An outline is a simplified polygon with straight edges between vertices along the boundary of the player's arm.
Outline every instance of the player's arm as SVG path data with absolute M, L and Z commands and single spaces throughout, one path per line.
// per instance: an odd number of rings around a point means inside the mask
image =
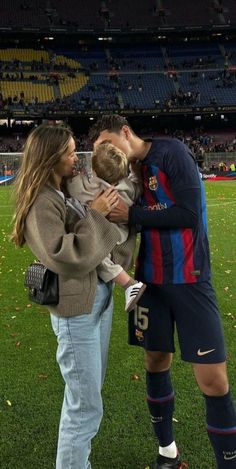
M 116 222 L 123 220 L 128 222 L 131 225 L 140 225 L 149 228 L 167 229 L 182 228 L 193 228 L 197 225 L 201 211 L 201 194 L 199 174 L 195 163 L 187 147 L 180 142 L 173 141 L 168 152 L 165 156 L 165 166 L 164 170 L 168 177 L 172 193 L 176 204 L 169 208 L 161 210 L 150 210 L 143 207 L 138 207 L 134 206 L 129 208 L 124 203 L 120 202 L 110 216 L 110 220 Z
M 162 210 L 149 210 L 142 207 L 135 206 L 129 207 L 120 197 L 118 204 L 109 215 L 109 220 L 115 223 L 125 222 L 132 226 L 139 225 L 149 228 L 165 229 L 186 228 L 193 228 L 197 225 L 200 211 L 200 189 L 192 189 L 179 192 L 177 201 L 178 205 Z M 182 203 L 185 207 L 181 206 Z M 189 207 L 185 206 L 189 204 Z M 186 203 L 186 198 L 188 202 Z
M 134 206 L 129 209 L 128 222 L 131 225 L 140 225 L 145 227 L 163 229 L 188 228 L 194 228 L 198 222 L 200 210 L 200 189 L 190 189 L 188 190 L 179 192 L 176 201 L 176 205 L 166 209 L 160 210 L 149 210 L 142 207 L 136 207 Z M 188 203 L 185 202 L 187 198 Z

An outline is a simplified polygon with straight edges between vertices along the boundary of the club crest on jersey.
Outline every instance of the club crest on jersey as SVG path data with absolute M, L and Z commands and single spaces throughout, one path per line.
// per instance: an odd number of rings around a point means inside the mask
M 158 186 L 157 176 L 156 178 L 156 176 L 152 176 L 150 177 L 149 178 L 149 189 L 152 190 L 156 190 Z
M 143 332 L 138 329 L 135 330 L 135 335 L 138 340 L 139 341 L 143 341 L 144 339 Z

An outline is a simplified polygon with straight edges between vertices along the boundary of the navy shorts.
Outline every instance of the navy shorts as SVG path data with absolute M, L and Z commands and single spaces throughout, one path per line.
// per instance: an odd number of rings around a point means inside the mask
M 176 327 L 181 353 L 181 358 L 186 361 L 194 363 L 202 363 L 206 364 L 224 362 L 226 358 L 226 353 L 222 325 L 214 291 L 210 282 L 207 281 L 195 284 L 167 285 L 158 285 L 148 284 L 147 287 L 135 308 L 129 315 L 129 344 L 141 346 L 147 350 L 152 351 L 175 352 L 174 339 L 174 333 Z

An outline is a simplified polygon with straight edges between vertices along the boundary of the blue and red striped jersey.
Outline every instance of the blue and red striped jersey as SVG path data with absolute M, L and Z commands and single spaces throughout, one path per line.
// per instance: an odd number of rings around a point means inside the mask
M 142 281 L 157 284 L 177 284 L 201 282 L 210 278 L 210 263 L 208 239 L 205 194 L 203 185 L 197 165 L 189 148 L 177 139 L 161 138 L 152 141 L 149 152 L 141 163 L 141 169 L 143 185 L 143 194 L 140 200 L 140 207 L 132 207 L 131 212 L 131 224 L 141 224 L 141 239 L 139 252 L 136 265 L 136 278 Z

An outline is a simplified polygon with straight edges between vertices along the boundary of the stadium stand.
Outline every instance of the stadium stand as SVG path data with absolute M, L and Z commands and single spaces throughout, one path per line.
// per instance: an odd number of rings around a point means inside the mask
M 215 2 L 211 0 L 199 0 L 195 2 L 187 2 L 183 0 L 176 2 L 169 0 L 159 0 L 161 1 L 147 0 L 144 2 L 136 2 L 134 7 L 133 0 L 118 1 L 112 0 L 89 0 L 67 0 L 66 2 L 62 0 L 36 0 L 32 1 L 12 0 L 2 0 L 0 8 L 0 27 L 7 28 L 15 27 L 30 28 L 44 28 L 69 26 L 81 29 L 105 29 L 128 28 L 141 29 L 145 27 L 154 28 L 167 26 L 178 27 L 183 25 L 196 26 L 219 24 L 224 25 L 236 23 L 236 17 L 235 4 L 234 0 L 223 0 L 220 2 Z
M 55 42 L 49 50 L 48 42 L 41 42 L 37 49 L 22 47 L 19 40 L 14 47 L 3 48 L 3 42 L 0 51 L 0 110 L 11 111 L 22 109 L 28 112 L 66 110 L 131 110 L 152 110 L 164 109 L 168 110 L 189 106 L 193 109 L 208 106 L 231 106 L 236 104 L 236 43 L 225 38 L 204 42 L 199 40 L 192 43 L 187 37 L 185 42 L 159 42 L 151 43 L 150 38 L 146 44 L 140 41 L 123 45 L 122 41 L 96 44 L 98 37 L 92 41 L 78 41 L 77 47 L 68 45 L 66 41 L 62 48 Z M 236 13 L 234 0 L 186 2 L 182 0 L 175 2 L 168 0 L 149 0 L 133 4 L 133 0 L 120 1 L 110 0 L 34 0 L 2 0 L 0 7 L 0 26 L 23 28 L 30 26 L 39 28 L 60 30 L 60 26 L 68 26 L 72 31 L 87 28 L 88 35 L 93 27 L 106 32 L 118 30 L 122 27 L 130 31 L 135 29 L 141 33 L 147 28 L 166 27 L 170 29 L 205 25 L 210 28 L 214 23 L 223 26 L 236 23 Z M 155 40 L 164 36 L 155 36 Z
M 1 92 L 4 99 L 13 98 L 11 103 L 9 100 L 7 104 L 14 104 L 14 97 L 16 97 L 16 103 L 21 100 L 21 104 L 23 105 L 31 102 L 33 98 L 38 97 L 38 102 L 43 103 L 47 102 L 54 99 L 53 87 L 49 85 L 43 85 L 40 83 L 31 82 L 23 81 L 16 82 L 8 81 L 2 81 L 1 86 Z
M 184 0 L 179 0 L 178 2 L 174 2 L 170 0 L 165 0 L 162 2 L 163 6 L 163 18 L 166 25 L 180 26 L 184 24 L 185 25 L 204 25 L 209 24 L 214 21 L 218 22 L 217 13 L 212 6 L 212 2 L 204 0 L 199 0 L 195 2 L 187 2 Z
M 61 97 L 63 98 L 66 96 L 73 95 L 73 93 L 74 93 L 78 94 L 79 90 L 83 88 L 86 84 L 88 80 L 88 78 L 86 78 L 84 74 L 76 74 L 75 73 L 74 78 L 67 77 L 69 76 L 64 77 L 64 80 L 59 82 L 59 86 Z
M 222 9 L 221 13 L 224 18 L 226 24 L 232 24 L 236 22 L 236 15 L 235 4 L 234 0 L 224 0 L 220 3 L 222 3 Z
M 47 13 L 46 1 L 40 0 L 35 0 L 31 2 L 25 2 L 21 0 L 2 0 L 0 8 L 0 26 L 7 27 L 11 26 L 26 27 L 43 27 L 50 24 L 49 19 Z
M 35 61 L 43 63 L 49 63 L 49 56 L 47 51 L 41 50 L 25 49 L 19 48 L 11 49 L 7 48 L 9 49 L 1 49 L 0 52 L 0 56 L 1 62 L 12 62 L 13 65 L 18 68 L 26 62 L 26 63 Z
M 219 44 L 213 44 L 209 45 L 203 44 L 197 44 L 199 45 L 172 46 L 168 47 L 167 53 L 169 60 L 169 66 L 178 69 L 189 69 L 193 68 L 196 69 L 219 68 L 223 68 L 225 62 L 225 58 L 220 49 Z
M 49 1 L 43 0 L 26 1 L 16 0 L 2 0 L 0 10 L 0 27 L 28 27 L 43 28 L 53 26 L 74 26 L 80 28 L 133 28 L 169 26 L 194 25 L 229 24 L 236 22 L 235 4 L 234 0 L 225 0 L 220 3 L 214 2 L 210 0 L 199 0 L 196 2 L 186 2 L 183 0 L 176 2 L 169 0 L 164 0 L 157 2 L 150 0 L 143 2 L 136 2 L 135 7 L 132 0 L 127 0 L 122 3 L 114 0 L 106 1 L 95 0 L 91 1 L 81 0 L 53 0 Z
M 76 109 L 114 109 L 137 108 L 141 109 L 190 105 L 202 106 L 213 105 L 230 105 L 236 101 L 236 86 L 234 65 L 236 48 L 234 44 L 219 44 L 215 43 L 210 45 L 199 44 L 195 45 L 161 47 L 156 45 L 132 47 L 99 47 L 57 50 L 53 51 L 26 49 L 0 49 L 0 58 L 1 97 L 0 102 L 0 108 L 13 108 L 19 105 L 54 103 L 54 107 L 60 104 L 72 106 Z

